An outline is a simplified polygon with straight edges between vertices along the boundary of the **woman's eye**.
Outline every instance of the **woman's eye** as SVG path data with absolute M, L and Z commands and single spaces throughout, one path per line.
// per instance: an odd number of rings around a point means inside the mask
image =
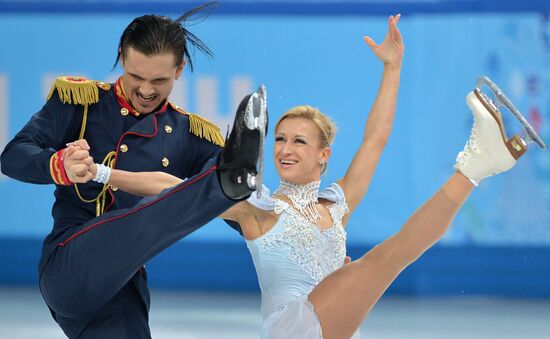
M 300 139 L 296 139 L 295 142 L 297 143 L 306 144 L 306 142 L 304 140 Z
M 275 140 L 276 142 L 280 142 L 284 141 L 284 138 L 282 137 L 276 137 Z

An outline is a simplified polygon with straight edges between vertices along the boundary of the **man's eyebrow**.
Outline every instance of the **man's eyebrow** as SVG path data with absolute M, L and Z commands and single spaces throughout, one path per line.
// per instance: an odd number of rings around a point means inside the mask
M 136 74 L 131 72 L 126 72 L 132 76 L 142 80 L 146 80 L 144 78 Z M 169 77 L 158 77 L 160 78 L 156 78 L 151 81 L 164 81 L 169 79 Z

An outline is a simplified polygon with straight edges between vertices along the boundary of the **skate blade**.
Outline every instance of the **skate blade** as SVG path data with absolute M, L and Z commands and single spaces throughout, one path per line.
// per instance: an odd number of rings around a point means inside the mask
M 267 112 L 267 92 L 264 85 L 260 85 L 257 91 L 251 94 L 247 104 L 245 116 L 245 123 L 248 129 L 257 129 L 260 134 L 260 147 L 258 163 L 258 171 L 253 182 L 256 188 L 257 199 L 261 197 L 262 185 L 264 169 L 264 151 L 266 131 L 268 121 Z
M 501 126 L 501 131 L 504 131 L 501 115 L 499 108 L 502 107 L 506 107 L 522 125 L 526 135 L 522 139 L 523 144 L 527 145 L 532 142 L 536 143 L 541 149 L 546 150 L 546 145 L 542 139 L 535 130 L 499 87 L 486 76 L 482 76 L 477 79 L 475 93 L 478 98 L 482 103 L 497 120 Z M 494 95 L 495 99 L 494 101 L 485 94 L 482 90 L 483 86 L 487 86 Z

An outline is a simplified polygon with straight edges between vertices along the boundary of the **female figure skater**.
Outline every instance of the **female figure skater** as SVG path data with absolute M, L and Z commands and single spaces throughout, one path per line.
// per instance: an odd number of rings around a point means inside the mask
M 327 165 L 331 152 L 330 146 L 334 137 L 334 124 L 319 111 L 308 106 L 295 107 L 284 114 L 275 127 L 274 162 L 282 183 L 272 196 L 264 193 L 261 199 L 253 198 L 235 205 L 221 215 L 225 219 L 234 220 L 240 224 L 255 265 L 262 293 L 262 311 L 263 317 L 262 338 L 359 338 L 357 330 L 377 301 L 402 270 L 412 263 L 443 236 L 457 212 L 479 181 L 486 177 L 510 169 L 527 148 L 516 138 L 507 139 L 498 112 L 491 112 L 470 94 L 467 101 L 474 112 L 474 127 L 469 141 L 457 157 L 456 170 L 444 185 L 409 218 L 400 231 L 374 248 L 357 260 L 344 266 L 346 236 L 345 227 L 350 215 L 359 204 L 367 190 L 379 159 L 392 129 L 404 47 L 401 34 L 396 26 L 400 15 L 389 17 L 389 29 L 383 42 L 378 46 L 369 36 L 363 39 L 383 64 L 384 70 L 378 94 L 367 119 L 363 140 L 345 175 L 326 189 L 319 191 L 319 180 Z M 113 169 L 110 183 L 131 193 L 146 195 L 159 193 L 163 189 L 178 184 L 181 180 L 162 173 L 123 173 Z M 142 176 L 142 185 L 124 185 L 128 176 Z M 519 146 L 509 147 L 512 142 Z

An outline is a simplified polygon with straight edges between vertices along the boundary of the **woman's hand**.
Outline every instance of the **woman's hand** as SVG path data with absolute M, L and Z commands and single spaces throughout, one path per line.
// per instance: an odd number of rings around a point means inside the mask
M 378 59 L 382 61 L 384 65 L 393 68 L 400 69 L 404 52 L 404 46 L 401 34 L 397 26 L 399 20 L 401 15 L 399 14 L 395 16 L 390 16 L 388 23 L 388 31 L 383 41 L 380 45 L 376 44 L 373 39 L 368 36 L 364 36 L 363 39 L 371 49 Z

